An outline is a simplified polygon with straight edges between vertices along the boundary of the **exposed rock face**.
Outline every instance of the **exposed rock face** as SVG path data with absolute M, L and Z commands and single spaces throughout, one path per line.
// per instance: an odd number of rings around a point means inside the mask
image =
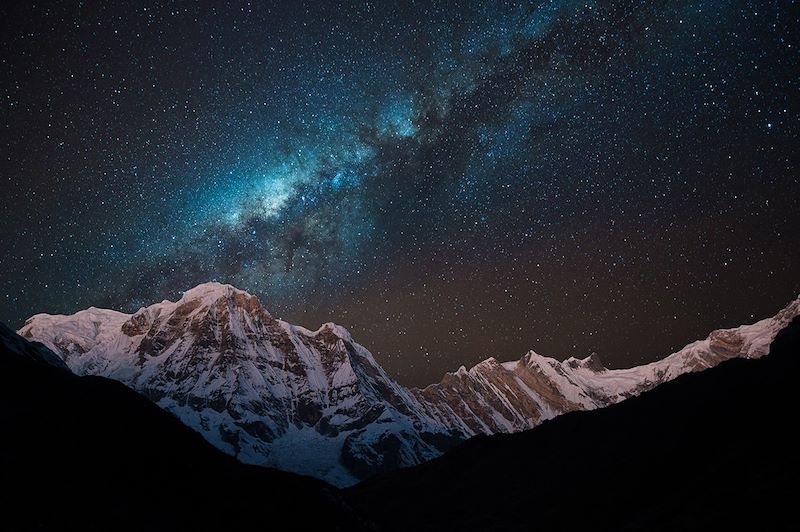
M 36 315 L 21 329 L 26 336 L 37 338 L 60 354 L 75 373 L 101 375 L 122 381 L 172 412 L 218 447 L 248 463 L 270 465 L 321 477 L 338 484 L 347 484 L 373 472 L 414 464 L 437 456 L 440 450 L 422 437 L 425 432 L 446 432 L 429 418 L 414 396 L 389 378 L 367 350 L 353 341 L 346 329 L 330 323 L 313 332 L 273 318 L 255 297 L 229 286 L 211 283 L 190 290 L 177 302 L 164 301 L 129 315 L 95 308 L 69 316 Z
M 345 493 L 354 508 L 373 518 L 380 528 L 393 531 L 438 532 L 446 530 L 465 532 L 544 530 L 549 531 L 714 530 L 794 530 L 796 518 L 794 483 L 800 474 L 800 458 L 795 431 L 797 375 L 800 371 L 800 316 L 775 336 L 768 355 L 759 360 L 730 360 L 708 371 L 684 375 L 643 395 L 594 412 L 577 412 L 562 416 L 534 430 L 503 437 L 475 438 L 430 464 L 364 482 Z
M 255 297 L 226 284 L 208 283 L 187 291 L 179 301 L 154 304 L 131 315 L 93 307 L 70 316 L 37 315 L 28 320 L 19 334 L 39 341 L 61 356 L 74 373 L 99 375 L 120 380 L 173 413 L 221 449 L 245 461 L 312 475 L 343 486 L 374 473 L 433 459 L 455 441 L 481 433 L 513 432 L 530 428 L 564 412 L 600 408 L 646 391 L 683 373 L 701 370 L 733 357 L 758 358 L 767 352 L 770 341 L 800 310 L 800 298 L 774 317 L 754 324 L 717 332 L 656 363 L 624 370 L 605 370 L 597 356 L 559 361 L 530 352 L 517 361 L 501 363 L 491 358 L 469 369 L 462 368 L 423 390 L 408 390 L 389 378 L 367 349 L 355 342 L 345 329 L 329 322 L 314 332 L 273 318 Z
M 469 436 L 481 433 L 514 432 L 534 427 L 545 420 L 570 411 L 600 408 L 639 394 L 682 374 L 710 368 L 725 360 L 738 357 L 758 358 L 766 354 L 775 335 L 800 313 L 800 299 L 796 299 L 774 317 L 753 324 L 712 332 L 707 339 L 693 343 L 660 361 L 628 369 L 611 370 L 604 368 L 596 353 L 584 359 L 570 358 L 562 362 L 530 352 L 515 362 L 498 363 L 493 357 L 467 370 L 462 367 L 455 373 L 446 375 L 441 382 L 414 392 L 427 411 L 436 421 L 449 429 Z

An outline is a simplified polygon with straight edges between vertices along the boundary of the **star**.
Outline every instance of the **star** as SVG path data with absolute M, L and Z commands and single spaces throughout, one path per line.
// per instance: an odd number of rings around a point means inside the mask
M 384 368 L 406 385 L 426 385 L 452 369 L 487 358 L 514 359 L 531 349 L 562 359 L 598 351 L 611 366 L 627 366 L 658 358 L 724 324 L 736 326 L 755 315 L 770 315 L 798 293 L 800 202 L 798 123 L 786 120 L 796 75 L 790 7 L 731 2 L 709 11 L 681 1 L 658 9 L 644 3 L 571 3 L 423 2 L 413 4 L 321 2 L 300 11 L 292 1 L 250 6 L 245 12 L 228 3 L 179 9 L 23 4 L 8 12 L 1 56 L 8 82 L 3 84 L 0 177 L 3 185 L 0 319 L 16 327 L 38 312 L 70 313 L 94 305 L 133 311 L 211 280 L 230 283 L 259 296 L 273 314 L 312 327 L 338 320 L 375 353 Z

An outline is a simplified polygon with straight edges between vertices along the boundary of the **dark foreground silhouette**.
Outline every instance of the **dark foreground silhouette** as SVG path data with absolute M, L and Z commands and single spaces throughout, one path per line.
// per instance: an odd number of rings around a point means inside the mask
M 98 377 L 78 377 L 62 367 L 55 367 L 41 344 L 29 343 L 0 323 L 0 476 L 3 488 L 0 530 L 120 530 L 157 531 L 208 530 L 360 530 L 360 522 L 345 508 L 337 490 L 315 479 L 239 463 L 212 447 L 202 437 L 150 401 L 116 381 Z
M 598 411 L 567 414 L 525 433 L 474 438 L 430 463 L 366 481 L 346 492 L 355 506 L 387 530 L 650 530 L 800 530 L 797 505 L 800 446 L 794 435 L 798 418 L 798 381 L 800 374 L 800 321 L 797 317 L 773 342 L 770 355 L 759 360 L 731 360 L 707 371 L 683 376 L 641 396 Z

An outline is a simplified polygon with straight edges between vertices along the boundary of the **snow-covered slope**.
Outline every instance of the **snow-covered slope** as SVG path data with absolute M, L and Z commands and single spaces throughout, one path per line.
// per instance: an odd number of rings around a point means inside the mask
M 428 418 L 414 396 L 387 376 L 368 351 L 354 341 L 345 329 L 329 322 L 314 332 L 273 318 L 255 297 L 228 285 L 208 283 L 187 291 L 178 302 L 162 301 L 130 315 L 94 307 L 70 316 L 38 314 L 29 319 L 19 333 L 28 339 L 37 339 L 59 354 L 75 373 L 99 375 L 117 379 L 146 395 L 205 436 L 214 445 L 248 463 L 268 465 L 319 477 L 343 486 L 371 473 L 417 463 L 438 455 L 440 451 L 430 443 L 445 430 Z
M 534 427 L 543 421 L 569 411 L 600 408 L 651 389 L 682 374 L 712 367 L 725 360 L 738 357 L 758 358 L 766 354 L 775 335 L 800 313 L 800 297 L 774 316 L 751 325 L 714 331 L 704 340 L 695 342 L 657 362 L 632 368 L 611 370 L 604 368 L 596 354 L 581 360 L 570 358 L 562 362 L 530 351 L 518 361 L 499 363 L 491 357 L 468 370 L 462 367 L 456 372 L 446 375 L 441 382 L 413 392 L 424 405 L 428 414 L 444 427 L 469 435 L 519 431 Z
M 40 343 L 26 341 L 4 324 L 0 322 L 0 348 L 8 355 L 15 356 L 38 363 L 53 366 L 68 371 L 70 370 L 60 357 Z
M 156 303 L 131 315 L 93 307 L 70 316 L 40 314 L 28 319 L 19 334 L 39 341 L 61 356 L 74 373 L 100 375 L 119 380 L 144 394 L 203 434 L 210 442 L 243 461 L 313 475 L 338 485 L 347 485 L 370 474 L 432 459 L 455 440 L 481 433 L 511 432 L 527 429 L 567 411 L 599 408 L 646 391 L 683 373 L 709 368 L 730 357 L 761 357 L 778 331 L 800 312 L 800 298 L 772 318 L 733 329 L 720 330 L 655 363 L 624 370 L 606 370 L 595 355 L 582 360 L 571 358 L 562 362 L 530 352 L 517 361 L 501 363 L 491 358 L 469 369 L 462 368 L 423 390 L 408 390 L 389 378 L 367 349 L 355 342 L 345 329 L 329 322 L 314 332 L 273 318 L 255 297 L 228 285 L 208 283 L 187 291 L 179 301 Z

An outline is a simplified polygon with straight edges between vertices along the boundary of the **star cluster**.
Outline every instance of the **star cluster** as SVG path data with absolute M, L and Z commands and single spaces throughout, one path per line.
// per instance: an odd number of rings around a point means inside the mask
M 131 311 L 210 280 L 228 282 L 257 295 L 274 314 L 312 328 L 325 321 L 342 322 L 402 382 L 419 385 L 437 380 L 442 372 L 486 358 L 513 359 L 530 349 L 561 358 L 598 352 L 609 366 L 627 366 L 658 358 L 711 330 L 770 315 L 800 291 L 796 270 L 800 255 L 800 192 L 798 136 L 798 16 L 792 2 L 561 2 L 336 2 L 87 4 L 66 2 L 2 7 L 2 131 L 0 177 L 3 181 L 0 319 L 16 326 L 36 312 L 71 312 L 95 304 Z

